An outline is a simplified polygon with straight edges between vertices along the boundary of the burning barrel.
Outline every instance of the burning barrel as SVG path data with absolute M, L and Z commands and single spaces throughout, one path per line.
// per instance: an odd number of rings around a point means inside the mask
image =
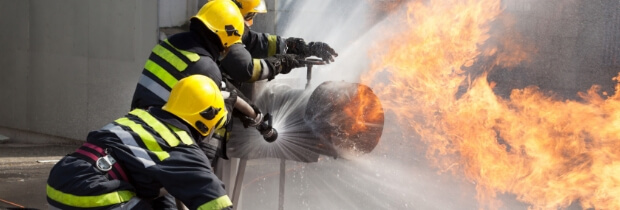
M 280 84 L 270 84 L 258 94 L 255 103 L 264 113 L 269 113 L 273 115 L 274 126 L 280 135 L 274 143 L 266 143 L 255 129 L 245 129 L 236 123 L 227 147 L 229 156 L 252 159 L 263 158 L 277 158 L 305 162 L 316 162 L 320 154 L 328 156 L 348 158 L 352 155 L 369 153 L 377 146 L 383 130 L 384 114 L 380 101 L 370 88 L 362 84 L 354 83 L 328 81 L 321 84 L 313 91 L 298 89 L 294 89 L 289 86 Z
M 338 155 L 346 157 L 350 154 L 362 154 L 371 152 L 377 145 L 382 134 L 384 122 L 384 114 L 382 106 L 378 98 L 368 86 L 362 84 L 342 82 L 327 81 L 318 86 L 309 97 L 304 117 L 306 123 L 310 126 L 316 135 L 324 141 L 330 142 L 337 151 Z

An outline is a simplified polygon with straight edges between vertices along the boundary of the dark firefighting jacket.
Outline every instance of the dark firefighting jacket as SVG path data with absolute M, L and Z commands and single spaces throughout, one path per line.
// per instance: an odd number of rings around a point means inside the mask
M 146 108 L 152 106 L 162 107 L 168 99 L 172 87 L 181 79 L 188 76 L 196 74 L 202 74 L 212 79 L 218 86 L 222 81 L 222 75 L 216 62 L 220 52 L 217 46 L 209 43 L 200 35 L 196 32 L 192 31 L 176 34 L 156 45 L 153 49 L 145 65 L 134 93 L 131 106 L 131 109 L 138 108 Z
M 243 45 L 232 45 L 228 53 L 221 62 L 220 67 L 226 78 L 237 84 L 244 82 L 254 82 L 267 77 L 269 65 L 262 59 L 277 54 L 286 54 L 286 43 L 284 39 L 279 36 L 266 33 L 260 33 L 253 31 L 246 25 L 242 39 Z
M 159 196 L 161 188 L 165 188 L 171 195 L 180 200 L 190 209 L 230 209 L 232 204 L 224 189 L 223 183 L 214 175 L 205 156 L 196 144 L 199 135 L 171 114 L 158 108 L 152 108 L 148 110 L 136 109 L 124 117 L 118 119 L 99 130 L 90 132 L 86 143 L 75 152 L 61 159 L 51 170 L 47 187 L 47 200 L 50 205 L 59 209 L 114 209 L 126 204 L 133 198 L 146 202 Z M 102 161 L 110 157 L 115 161 Z

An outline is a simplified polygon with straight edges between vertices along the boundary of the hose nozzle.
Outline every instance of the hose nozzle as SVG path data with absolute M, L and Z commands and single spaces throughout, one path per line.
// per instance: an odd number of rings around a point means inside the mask
M 261 134 L 266 141 L 270 143 L 274 142 L 278 137 L 278 133 L 276 129 L 272 127 L 272 116 L 268 113 L 264 115 L 263 121 L 256 128 Z
M 274 142 L 277 138 L 278 137 L 278 133 L 276 129 L 274 128 L 272 128 L 265 133 L 261 133 L 263 136 L 264 140 L 270 143 Z

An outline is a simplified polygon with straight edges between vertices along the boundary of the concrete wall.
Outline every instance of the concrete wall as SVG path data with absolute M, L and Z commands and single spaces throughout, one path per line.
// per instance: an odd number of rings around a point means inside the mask
M 51 141 L 55 139 L 84 139 L 89 130 L 98 128 L 128 111 L 132 94 L 146 58 L 157 39 L 157 2 L 145 0 L 127 1 L 118 0 L 102 1 L 62 0 L 48 1 L 14 0 L 0 0 L 0 27 L 4 28 L 0 36 L 0 96 L 0 133 L 19 141 Z
M 124 114 L 128 111 L 132 94 L 145 61 L 159 37 L 158 30 L 168 27 L 175 27 L 183 23 L 184 15 L 188 17 L 194 14 L 206 0 L 166 0 L 150 1 L 146 0 L 128 1 L 115 0 L 105 1 L 62 0 L 46 1 L 20 0 L 0 0 L 0 27 L 4 28 L 0 36 L 0 83 L 0 134 L 21 142 L 56 142 L 68 140 L 83 140 L 88 131 L 98 128 Z M 302 37 L 309 41 L 324 41 L 341 50 L 339 43 L 329 38 L 338 31 L 325 32 L 322 28 L 341 23 L 337 21 L 315 22 L 322 17 L 345 14 L 325 11 L 348 11 L 351 3 L 358 0 L 333 1 L 329 0 L 266 0 L 269 12 L 257 16 L 253 30 L 286 36 Z M 305 75 L 299 75 L 304 82 Z M 289 78 L 295 74 L 284 75 Z

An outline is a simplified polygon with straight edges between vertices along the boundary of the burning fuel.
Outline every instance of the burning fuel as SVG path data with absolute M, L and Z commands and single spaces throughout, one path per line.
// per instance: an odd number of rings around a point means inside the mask
M 403 130 L 413 130 L 419 135 L 426 146 L 426 158 L 441 172 L 450 172 L 475 184 L 480 207 L 486 209 L 497 209 L 502 207 L 500 196 L 504 194 L 514 195 L 517 200 L 528 204 L 530 209 L 551 209 L 566 208 L 576 203 L 583 208 L 608 209 L 620 209 L 620 179 L 616 178 L 620 170 L 620 86 L 616 85 L 616 93 L 608 96 L 600 93 L 600 86 L 593 86 L 589 91 L 579 94 L 580 100 L 562 100 L 541 91 L 534 86 L 512 90 L 508 97 L 500 97 L 494 91 L 495 84 L 487 79 L 490 71 L 498 66 L 509 68 L 529 60 L 533 56 L 524 51 L 527 46 L 520 45 L 510 39 L 517 36 L 494 37 L 490 30 L 491 24 L 501 20 L 503 11 L 500 0 L 431 0 L 427 1 L 397 1 L 407 10 L 392 21 L 395 25 L 386 26 L 392 35 L 378 43 L 370 54 L 377 55 L 372 62 L 370 71 L 363 75 L 360 82 L 370 85 L 382 102 L 385 111 L 395 113 Z

